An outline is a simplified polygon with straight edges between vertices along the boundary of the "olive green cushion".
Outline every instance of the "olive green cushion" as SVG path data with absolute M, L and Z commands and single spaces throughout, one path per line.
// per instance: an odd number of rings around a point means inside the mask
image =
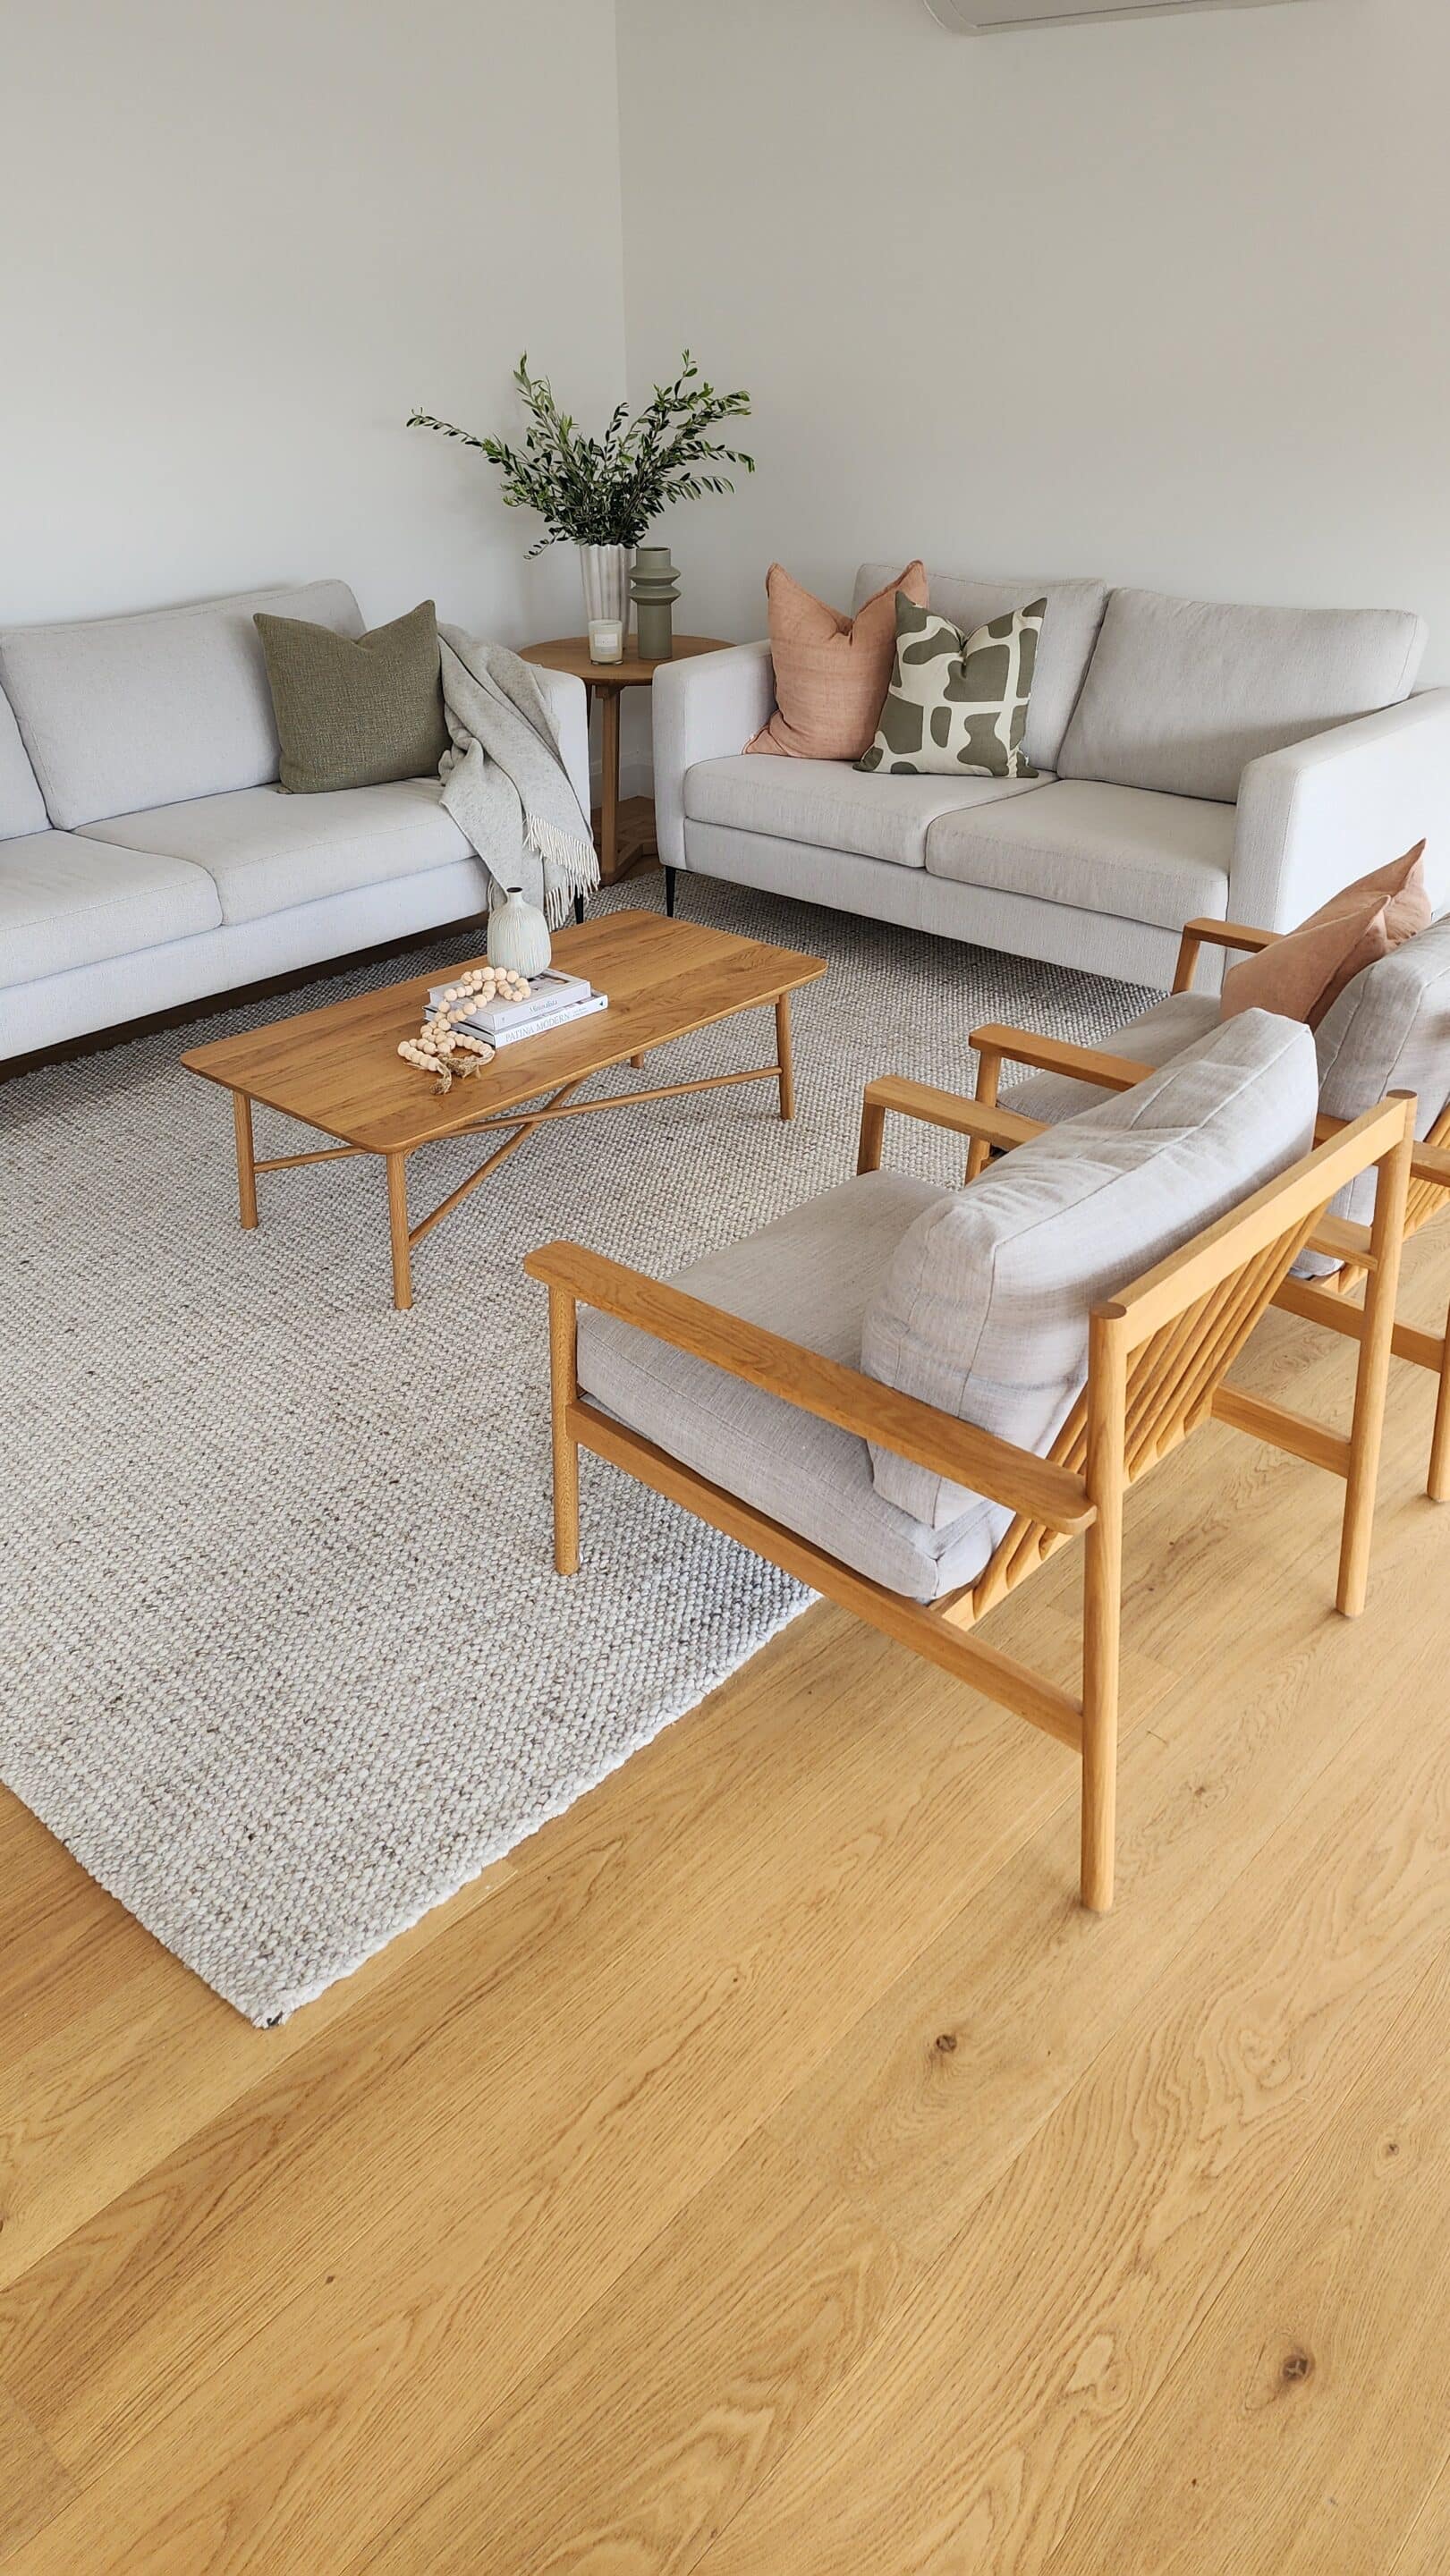
M 444 712 L 435 605 L 430 599 L 391 623 L 354 638 L 308 622 L 268 613 L 256 614 L 280 742 L 280 784 L 289 793 L 325 793 L 434 774 L 450 742 Z

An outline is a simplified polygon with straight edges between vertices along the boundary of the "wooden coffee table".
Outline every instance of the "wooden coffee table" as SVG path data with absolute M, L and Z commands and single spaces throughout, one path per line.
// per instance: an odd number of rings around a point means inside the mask
M 430 986 L 464 971 L 462 964 L 195 1048 L 181 1059 L 187 1068 L 232 1091 L 241 1225 L 258 1226 L 256 1174 L 360 1154 L 378 1155 L 386 1164 L 394 1306 L 412 1306 L 411 1250 L 535 1130 L 548 1123 L 751 1081 L 775 1081 L 782 1120 L 794 1113 L 789 996 L 826 972 L 823 959 L 633 909 L 562 931 L 554 938 L 554 959 L 610 995 L 608 1009 L 501 1051 L 478 1072 L 439 1096 L 430 1077 L 405 1064 L 395 1052 L 401 1039 L 416 1033 Z M 639 1068 L 648 1053 L 710 1024 L 770 1004 L 775 1014 L 775 1057 L 757 1066 L 579 1101 L 569 1098 L 591 1075 L 626 1061 Z M 442 1137 L 510 1130 L 474 1172 L 415 1224 L 408 1219 L 408 1156 Z M 252 1102 L 260 1101 L 339 1141 L 316 1150 L 257 1159 L 253 1149 Z

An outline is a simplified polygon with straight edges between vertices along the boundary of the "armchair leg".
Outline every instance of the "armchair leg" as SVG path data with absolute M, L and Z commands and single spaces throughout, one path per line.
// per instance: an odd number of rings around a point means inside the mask
M 676 900 L 676 869 L 667 863 L 664 867 L 665 906 L 667 917 L 675 918 Z
M 1125 1485 L 1127 1350 L 1121 1316 L 1095 1314 L 1091 1320 L 1086 1483 L 1097 1514 L 1085 1538 L 1080 1899 L 1090 1911 L 1105 1912 L 1112 1907 L 1114 1887 L 1116 1792 L 1122 1578 L 1123 1501 Z
M 577 1398 L 577 1311 L 574 1297 L 566 1288 L 550 1285 L 551 1408 L 555 1566 L 559 1575 L 571 1575 L 579 1569 L 579 1452 L 568 1426 L 568 1410 Z
M 1349 1618 L 1360 1616 L 1365 1604 L 1405 1214 L 1414 1144 L 1410 1123 L 1414 1103 L 1407 1100 L 1405 1134 L 1400 1144 L 1379 1163 L 1371 1241 L 1375 1262 L 1368 1279 L 1358 1363 L 1336 1601 L 1339 1612 Z
M 1438 1502 L 1450 1501 L 1450 1314 L 1447 1314 L 1445 1333 L 1442 1345 L 1436 1410 L 1427 1491 L 1430 1498 Z
M 975 1098 L 979 1106 L 997 1107 L 1002 1058 L 996 1050 L 984 1048 L 980 1052 Z M 976 1179 L 985 1168 L 990 1156 L 990 1145 L 985 1138 L 973 1137 L 969 1150 L 964 1177 L 967 1184 Z

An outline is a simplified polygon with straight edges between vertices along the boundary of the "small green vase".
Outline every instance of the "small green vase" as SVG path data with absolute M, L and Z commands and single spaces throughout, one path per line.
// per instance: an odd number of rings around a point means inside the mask
M 679 577 L 666 544 L 639 545 L 630 587 L 636 613 L 636 646 L 639 657 L 656 662 L 673 658 L 672 607 L 679 594 Z

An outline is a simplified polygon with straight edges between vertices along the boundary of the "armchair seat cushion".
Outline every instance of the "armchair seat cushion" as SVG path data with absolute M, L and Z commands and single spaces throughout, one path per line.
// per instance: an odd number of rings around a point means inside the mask
M 25 984 L 218 928 L 222 918 L 216 887 L 203 868 L 151 852 L 110 848 L 61 831 L 43 831 L 0 842 L 0 971 L 6 984 Z
M 581 1308 L 578 1338 L 578 1380 L 586 1397 L 704 1476 L 890 1590 L 924 1602 L 975 1578 L 990 1551 L 989 1507 L 974 1497 L 945 1527 L 928 1530 L 876 1491 L 867 1442 L 610 1317 Z M 852 1180 L 677 1274 L 671 1284 L 853 1367 L 859 1365 L 863 1317 L 904 1234 L 943 1194 L 928 1182 L 881 1171 Z
M 471 856 L 471 844 L 441 806 L 438 780 L 417 779 L 295 797 L 273 786 L 255 787 L 130 814 L 92 824 L 84 837 L 92 841 L 186 860 L 208 873 L 218 892 L 223 920 L 229 925 L 247 922 L 305 903 L 429 870 Z
M 769 760 L 741 755 L 697 763 L 686 772 L 683 793 L 687 818 L 919 869 L 925 864 L 928 829 L 942 816 L 1036 793 L 1038 781 L 865 774 L 847 763 L 799 758 Z
M 1236 824 L 1232 806 L 1081 781 L 1058 780 L 1009 803 L 984 801 L 932 820 L 926 836 L 925 863 L 929 875 L 1179 931 L 1190 916 L 1225 917 Z

